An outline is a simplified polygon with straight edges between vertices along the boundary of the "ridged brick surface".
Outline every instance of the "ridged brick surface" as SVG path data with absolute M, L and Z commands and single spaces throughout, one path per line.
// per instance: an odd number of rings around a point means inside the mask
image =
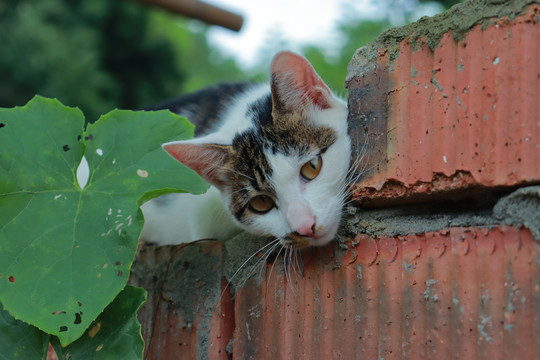
M 234 314 L 230 291 L 223 282 L 222 264 L 222 242 L 212 241 L 176 247 L 165 246 L 161 247 L 151 246 L 143 246 L 137 256 L 137 262 L 132 269 L 130 284 L 143 287 L 148 291 L 147 301 L 139 312 L 139 319 L 142 325 L 142 333 L 145 340 L 145 359 L 157 360 L 186 359 L 202 359 L 229 360 L 226 349 L 234 331 Z
M 236 290 L 233 304 L 227 291 L 221 296 L 226 284 L 207 279 L 195 279 L 198 291 L 182 293 L 183 281 L 170 272 L 153 270 L 144 276 L 133 275 L 132 281 L 149 289 L 151 296 L 140 315 L 149 359 L 320 359 L 533 359 L 540 351 L 540 244 L 533 239 L 529 230 L 510 227 L 496 227 L 491 229 L 475 228 L 452 228 L 439 231 L 399 237 L 374 237 L 359 235 L 348 243 L 349 249 L 333 254 L 332 247 L 314 250 L 305 260 L 301 270 L 290 267 L 285 271 L 282 260 L 267 263 L 262 269 L 263 281 L 251 280 Z M 183 300 L 168 298 L 167 283 L 177 286 L 182 298 L 194 298 L 191 316 L 175 304 Z M 189 245 L 202 254 L 218 254 L 222 245 L 218 241 Z M 153 262 L 169 250 L 146 248 L 139 260 Z M 182 269 L 197 267 L 197 259 L 180 262 Z M 221 276 L 218 255 L 215 268 L 217 277 Z M 171 257 L 177 260 L 182 257 L 181 250 Z M 165 269 L 174 262 L 167 259 Z
M 400 42 L 397 57 L 391 60 L 388 53 L 381 49 L 375 66 L 348 79 L 350 117 L 356 119 L 368 118 L 379 111 L 379 118 L 367 127 L 371 156 L 366 167 L 371 169 L 355 188 L 354 196 L 361 203 L 394 202 L 404 199 L 421 199 L 428 195 L 472 189 L 520 185 L 540 182 L 540 27 L 540 5 L 532 4 L 519 16 L 513 19 L 501 18 L 487 26 L 478 24 L 468 32 L 463 40 L 455 42 L 451 31 L 447 32 L 433 51 L 427 46 L 425 38 L 411 45 L 410 37 Z M 377 103 L 365 105 L 366 93 L 369 97 L 382 99 Z M 380 107 L 387 109 L 381 113 Z

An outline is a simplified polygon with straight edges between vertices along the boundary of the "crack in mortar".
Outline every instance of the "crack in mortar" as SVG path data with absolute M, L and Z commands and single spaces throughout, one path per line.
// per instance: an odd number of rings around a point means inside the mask
M 440 202 L 418 205 L 413 205 L 371 210 L 361 210 L 352 206 L 346 207 L 340 238 L 343 242 L 357 234 L 365 234 L 375 236 L 398 236 L 410 234 L 417 234 L 454 227 L 493 227 L 501 225 L 524 226 L 531 230 L 535 240 L 540 241 L 540 185 L 521 188 L 508 195 L 503 196 L 492 193 L 481 194 L 475 199 L 470 199 L 451 202 Z
M 509 195 L 501 199 L 494 207 L 493 212 L 495 218 L 507 225 L 522 225 L 530 230 L 535 240 L 540 241 L 540 186 L 522 187 Z

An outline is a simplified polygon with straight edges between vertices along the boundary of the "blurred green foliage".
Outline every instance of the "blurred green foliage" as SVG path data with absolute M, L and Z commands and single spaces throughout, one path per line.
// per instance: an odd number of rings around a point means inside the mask
M 346 91 L 344 87 L 344 81 L 347 74 L 347 66 L 356 50 L 367 43 L 372 40 L 382 32 L 390 27 L 390 23 L 384 19 L 380 21 L 352 21 L 342 24 L 339 28 L 339 32 L 344 41 L 338 54 L 333 56 L 327 54 L 324 48 L 312 46 L 305 47 L 302 52 L 310 61 L 316 70 L 323 78 L 333 91 L 342 97 L 346 97 Z
M 443 7 L 443 8 L 447 9 L 457 4 L 466 1 L 464 0 L 437 0 L 436 2 L 439 2 Z M 434 0 L 417 0 L 421 3 L 423 3 L 434 2 Z
M 288 48 L 287 34 L 270 34 L 267 46 L 259 51 L 257 66 L 248 70 L 239 68 L 234 59 L 226 56 L 218 49 L 210 46 L 206 36 L 208 27 L 200 26 L 198 31 L 190 31 L 190 21 L 134 2 L 117 0 L 0 0 L 0 99 L 0 107 L 10 107 L 25 104 L 36 94 L 48 97 L 55 97 L 67 105 L 80 107 L 90 122 L 114 108 L 135 109 L 219 82 L 245 80 L 266 80 L 270 61 L 276 51 Z M 345 96 L 344 82 L 348 63 L 356 49 L 367 43 L 390 26 L 389 19 L 367 20 L 350 13 L 348 18 L 342 21 L 338 28 L 339 43 L 331 50 L 319 44 L 306 46 L 301 50 L 329 85 L 341 95 Z M 439 0 L 443 7 L 448 7 L 460 1 L 456 0 Z M 418 4 L 429 0 L 410 0 Z
M 113 0 L 0 0 L 0 103 L 0 107 L 10 107 L 24 104 L 36 94 L 57 98 L 67 105 L 80 107 L 91 121 L 114 108 L 134 109 L 157 102 L 187 90 L 206 85 L 206 79 L 213 76 L 216 81 L 234 79 L 240 76 L 240 72 L 232 60 L 223 59 L 208 46 L 204 33 L 191 33 L 186 26 L 179 26 L 177 20 L 171 16 L 136 3 Z M 204 74 L 204 79 L 195 74 Z

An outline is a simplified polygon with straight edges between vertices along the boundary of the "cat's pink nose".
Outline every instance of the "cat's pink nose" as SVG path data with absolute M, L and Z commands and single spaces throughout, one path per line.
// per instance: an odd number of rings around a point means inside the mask
M 316 226 L 316 218 L 308 204 L 304 199 L 295 199 L 286 206 L 287 221 L 289 226 L 292 231 L 301 236 L 306 237 L 314 237 L 315 230 Z
M 315 232 L 315 219 L 314 216 L 312 220 L 305 223 L 295 231 L 298 234 L 302 236 L 313 237 Z

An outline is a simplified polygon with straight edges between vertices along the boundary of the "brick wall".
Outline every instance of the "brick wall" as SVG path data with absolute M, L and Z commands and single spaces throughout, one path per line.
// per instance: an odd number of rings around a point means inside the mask
M 264 261 L 257 255 L 238 273 L 239 266 L 264 243 L 245 234 L 225 242 L 199 242 L 182 247 L 143 247 L 133 268 L 131 283 L 146 287 L 150 295 L 140 314 L 148 359 L 450 359 L 532 359 L 540 353 L 540 162 L 540 5 L 534 1 L 512 1 L 484 0 L 465 3 L 435 17 L 402 28 L 390 30 L 353 55 L 346 84 L 349 91 L 350 126 L 356 153 L 366 144 L 370 154 L 363 166 L 368 170 L 353 190 L 354 203 L 345 209 L 345 220 L 337 241 L 329 247 L 304 250 L 301 267 L 284 266 L 283 259 Z

